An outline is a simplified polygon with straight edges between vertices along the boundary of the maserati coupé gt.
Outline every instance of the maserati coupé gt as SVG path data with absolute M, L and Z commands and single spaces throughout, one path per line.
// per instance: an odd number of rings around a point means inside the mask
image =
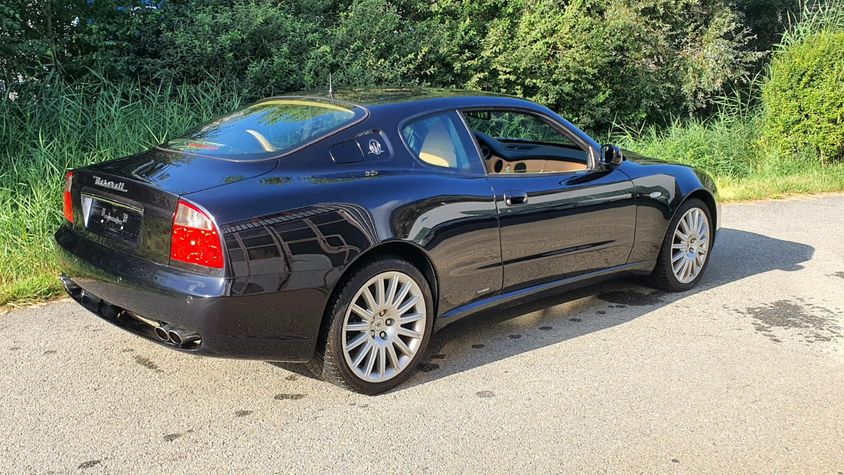
M 141 337 L 179 351 L 211 356 L 306 363 L 319 377 L 353 390 L 374 395 L 396 386 L 414 371 L 434 331 L 478 311 L 588 284 L 623 273 L 642 274 L 653 285 L 669 291 L 686 291 L 697 283 L 707 267 L 720 216 L 714 182 L 700 170 L 643 157 L 598 142 L 546 107 L 519 98 L 462 91 L 384 89 L 349 91 L 326 97 L 305 95 L 273 97 L 251 105 L 138 155 L 72 170 L 66 174 L 63 224 L 56 233 L 64 288 L 73 299 L 103 319 Z

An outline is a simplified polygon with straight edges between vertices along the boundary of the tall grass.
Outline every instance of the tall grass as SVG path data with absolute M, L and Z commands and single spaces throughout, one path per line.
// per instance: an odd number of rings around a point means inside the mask
M 745 117 L 720 114 L 708 120 L 694 119 L 685 121 L 677 120 L 666 128 L 647 127 L 643 130 L 634 130 L 626 129 L 614 139 L 623 147 L 644 155 L 691 165 L 702 169 L 716 176 L 742 178 L 753 174 L 756 155 L 752 152 L 756 148 L 758 116 Z
M 70 168 L 129 155 L 142 151 L 215 116 L 240 107 L 241 95 L 214 86 L 194 87 L 168 85 L 155 88 L 144 88 L 134 84 L 111 84 L 104 81 L 96 84 L 43 84 L 35 89 L 22 91 L 16 100 L 0 99 L 0 305 L 17 301 L 36 300 L 54 295 L 58 290 L 51 235 L 62 221 L 61 198 L 64 173 Z
M 623 147 L 645 155 L 698 167 L 712 175 L 718 185 L 722 200 L 731 201 L 756 199 L 777 198 L 792 194 L 844 191 L 844 163 L 823 164 L 814 157 L 795 155 L 783 155 L 771 149 L 761 138 L 762 117 L 761 107 L 746 103 L 739 107 L 735 102 L 721 108 L 713 117 L 706 119 L 677 120 L 666 128 L 648 127 L 636 130 L 623 128 L 612 139 Z
M 667 127 L 647 126 L 637 129 L 621 126 L 613 138 L 621 146 L 645 155 L 694 166 L 720 177 L 744 178 L 754 173 L 758 158 L 751 150 L 756 150 L 761 117 L 757 99 L 761 80 L 757 75 L 747 89 L 719 99 L 717 112 L 709 118 L 676 119 Z
M 783 48 L 801 42 L 808 37 L 821 32 L 834 32 L 844 30 L 844 0 L 820 0 L 816 1 L 803 1 L 799 14 L 789 19 L 789 26 L 780 40 L 778 48 Z

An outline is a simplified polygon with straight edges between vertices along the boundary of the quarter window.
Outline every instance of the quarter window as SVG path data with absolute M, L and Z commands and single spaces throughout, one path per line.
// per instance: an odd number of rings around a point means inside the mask
M 450 111 L 430 115 L 411 121 L 402 128 L 402 135 L 410 150 L 423 162 L 439 167 L 463 170 L 471 169 L 470 157 L 474 151 L 474 145 L 456 111 Z

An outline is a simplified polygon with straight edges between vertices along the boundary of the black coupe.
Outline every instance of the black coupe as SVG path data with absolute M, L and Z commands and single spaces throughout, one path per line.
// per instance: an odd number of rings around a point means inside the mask
M 270 98 L 223 117 L 145 153 L 68 172 L 64 194 L 65 222 L 56 233 L 66 291 L 73 299 L 108 322 L 163 345 L 194 354 L 275 361 L 306 362 L 321 378 L 370 395 L 392 388 L 411 375 L 434 331 L 470 314 L 625 273 L 645 274 L 654 285 L 673 292 L 693 288 L 707 267 L 720 216 L 714 182 L 700 170 L 641 157 L 612 145 L 601 145 L 550 109 L 519 98 L 459 91 L 384 89 L 357 91 L 323 97 L 303 95 Z

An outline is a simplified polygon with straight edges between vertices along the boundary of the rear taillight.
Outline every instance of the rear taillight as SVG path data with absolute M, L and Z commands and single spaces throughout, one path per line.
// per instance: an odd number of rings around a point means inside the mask
M 73 175 L 72 171 L 66 174 L 64 191 L 63 196 L 63 210 L 65 218 L 72 224 L 74 220 L 73 215 L 72 201 L 71 190 Z
M 223 268 L 224 263 L 220 235 L 214 222 L 208 214 L 192 203 L 181 200 L 178 203 L 172 226 L 170 259 L 172 260 L 195 264 L 211 268 Z

